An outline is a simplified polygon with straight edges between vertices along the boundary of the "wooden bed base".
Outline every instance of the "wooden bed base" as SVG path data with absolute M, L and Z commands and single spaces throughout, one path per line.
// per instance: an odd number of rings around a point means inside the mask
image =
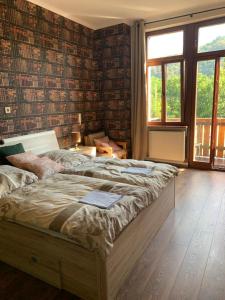
M 157 232 L 169 213 L 174 208 L 175 202 L 175 195 L 174 191 L 175 183 L 175 179 L 172 179 L 168 185 L 162 192 L 159 198 L 150 206 L 141 212 L 135 220 L 128 225 L 115 242 L 114 246 L 110 254 L 106 259 L 102 259 L 98 254 L 91 252 L 80 247 L 71 242 L 13 223 L 4 221 L 0 221 L 0 260 L 34 276 L 58 288 L 66 290 L 84 299 L 91 299 L 108 300 L 114 299 L 133 267 Z

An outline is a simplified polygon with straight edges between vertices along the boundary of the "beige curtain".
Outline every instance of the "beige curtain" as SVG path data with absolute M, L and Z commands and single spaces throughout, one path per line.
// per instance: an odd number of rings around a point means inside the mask
M 146 87 L 146 76 L 145 67 L 146 61 L 145 50 L 145 42 L 144 21 L 138 21 L 132 26 L 131 37 L 131 91 L 132 95 L 131 110 L 131 120 L 132 150 L 132 155 L 134 159 L 144 159 L 147 154 L 147 110 Z

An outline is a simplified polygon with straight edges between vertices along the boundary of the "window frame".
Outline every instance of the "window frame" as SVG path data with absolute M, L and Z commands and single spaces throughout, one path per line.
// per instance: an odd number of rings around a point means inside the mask
M 162 70 L 162 98 L 161 105 L 162 109 L 161 114 L 161 121 L 152 121 L 148 119 L 148 124 L 150 126 L 185 126 L 184 118 L 185 94 L 185 64 L 186 59 L 185 55 L 186 49 L 185 44 L 186 46 L 186 26 L 180 26 L 159 30 L 148 32 L 146 32 L 146 76 L 147 92 L 148 90 L 148 67 L 157 66 L 161 66 Z M 180 62 L 181 68 L 180 67 L 181 83 L 181 117 L 180 115 L 181 121 L 177 122 L 166 121 L 166 78 L 165 65 L 169 63 L 177 63 Z M 179 31 L 183 31 L 183 55 L 177 55 L 173 56 L 148 59 L 147 55 L 148 51 L 147 49 L 148 45 L 148 36 L 161 35 L 168 33 L 178 32 Z M 149 101 L 148 104 L 148 118 L 150 114 L 149 109 Z M 148 94 L 147 97 L 148 99 Z

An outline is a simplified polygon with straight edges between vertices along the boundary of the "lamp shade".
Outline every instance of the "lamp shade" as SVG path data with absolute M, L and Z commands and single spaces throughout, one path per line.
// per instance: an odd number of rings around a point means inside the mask
M 76 131 L 73 131 L 72 134 L 72 139 L 75 144 L 82 142 L 81 141 L 81 136 L 80 132 Z

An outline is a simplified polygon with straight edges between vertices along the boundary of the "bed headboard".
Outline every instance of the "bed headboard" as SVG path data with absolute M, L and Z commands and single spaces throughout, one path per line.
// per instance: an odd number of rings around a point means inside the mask
M 54 130 L 50 130 L 52 131 L 48 131 L 31 134 L 9 138 L 3 140 L 4 144 L 5 145 L 0 145 L 0 147 L 20 143 L 22 143 L 24 147 L 25 151 L 32 151 L 32 153 L 36 154 L 40 154 L 53 150 L 58 150 L 59 148 L 58 142 Z

